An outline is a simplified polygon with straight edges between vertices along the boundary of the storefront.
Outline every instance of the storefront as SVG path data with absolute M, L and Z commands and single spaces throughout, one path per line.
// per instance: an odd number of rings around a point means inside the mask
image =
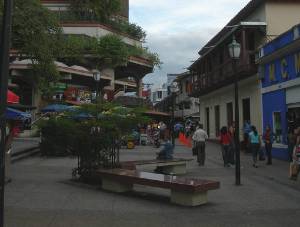
M 262 82 L 262 93 L 263 115 L 263 124 L 264 128 L 268 125 L 272 128 L 275 136 L 273 155 L 275 157 L 287 160 L 289 158 L 287 146 L 288 143 L 287 138 L 288 133 L 295 128 L 300 126 L 300 25 L 297 25 L 288 31 L 267 44 L 261 49 L 259 62 L 260 64 L 260 71 Z

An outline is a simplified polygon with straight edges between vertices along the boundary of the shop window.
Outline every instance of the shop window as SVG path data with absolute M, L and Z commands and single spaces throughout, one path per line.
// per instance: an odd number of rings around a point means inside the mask
M 157 97 L 158 99 L 162 99 L 162 91 L 158 91 L 157 93 Z
M 184 109 L 190 109 L 191 107 L 191 103 L 190 102 L 186 102 L 185 104 L 184 102 Z
M 281 116 L 281 112 L 274 112 L 273 115 L 273 125 L 275 138 L 275 142 L 278 143 L 282 143 L 282 133 Z

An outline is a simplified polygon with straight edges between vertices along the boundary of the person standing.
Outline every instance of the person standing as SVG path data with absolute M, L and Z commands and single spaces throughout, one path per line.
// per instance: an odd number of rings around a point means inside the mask
M 222 149 L 222 155 L 224 163 L 224 167 L 230 167 L 229 161 L 230 157 L 230 149 L 231 137 L 228 131 L 227 127 L 222 127 L 221 131 L 220 142 Z
M 203 125 L 200 124 L 198 128 L 196 130 L 192 137 L 192 139 L 195 143 L 197 154 L 197 161 L 199 165 L 199 166 L 203 166 L 205 163 L 205 156 L 206 158 L 205 149 L 205 143 L 208 138 L 207 132 L 203 130 Z
M 294 148 L 296 144 L 297 137 L 296 133 L 297 135 L 297 129 L 290 128 L 289 130 L 288 137 L 288 145 L 289 161 L 292 162 L 293 162 L 293 154 Z
M 269 125 L 267 125 L 265 131 L 263 135 L 263 140 L 265 144 L 265 148 L 267 157 L 267 165 L 272 165 L 272 146 L 274 139 L 274 135 Z
M 252 152 L 253 160 L 253 167 L 258 168 L 257 161 L 257 157 L 259 153 L 260 149 L 260 145 L 261 143 L 259 135 L 255 126 L 251 126 L 251 132 L 249 133 L 250 147 Z
M 300 127 L 299 127 L 295 130 L 296 138 L 296 143 L 293 152 L 293 162 L 290 164 L 294 167 L 292 168 L 293 170 L 295 166 L 295 170 L 292 171 L 291 178 L 289 179 L 296 180 L 297 180 L 299 172 L 300 166 Z

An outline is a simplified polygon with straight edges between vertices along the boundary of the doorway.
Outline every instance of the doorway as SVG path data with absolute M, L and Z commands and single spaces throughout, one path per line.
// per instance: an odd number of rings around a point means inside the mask
M 219 136 L 220 128 L 220 106 L 218 105 L 214 107 L 215 111 L 215 136 L 217 137 Z
M 211 124 L 209 124 L 210 120 L 209 113 L 210 115 L 209 111 L 210 113 L 209 108 L 208 106 L 206 109 L 206 130 L 209 137 L 210 133 L 210 129 L 209 125 Z
M 250 98 L 247 98 L 242 100 L 243 114 L 243 124 L 246 120 L 247 121 L 251 123 L 251 113 L 250 102 Z

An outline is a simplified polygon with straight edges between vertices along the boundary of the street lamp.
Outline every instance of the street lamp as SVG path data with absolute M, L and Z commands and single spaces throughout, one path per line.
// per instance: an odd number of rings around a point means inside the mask
M 237 42 L 234 36 L 233 37 L 232 43 L 228 45 L 229 54 L 233 61 L 233 71 L 235 79 L 234 78 L 235 102 L 235 144 L 236 148 L 235 155 L 236 158 L 235 169 L 236 185 L 241 185 L 240 160 L 240 147 L 239 126 L 239 103 L 238 78 L 239 80 L 238 75 L 236 67 L 237 60 L 240 58 L 241 49 L 241 45 Z
M 0 226 L 4 226 L 4 198 L 5 176 L 5 157 L 6 123 L 5 114 L 7 102 L 7 89 L 8 85 L 9 63 L 9 54 L 11 34 L 12 15 L 13 7 L 13 0 L 5 0 L 4 5 L 2 17 L 1 33 L 1 38 L 0 47 L 1 51 L 0 58 Z
M 99 70 L 96 69 L 92 71 L 94 80 L 96 81 L 96 102 L 97 104 L 100 98 L 99 98 L 101 95 L 101 91 L 99 89 L 99 85 L 101 78 L 101 74 Z
M 171 127 L 172 143 L 173 147 L 175 144 L 175 136 L 174 132 L 175 116 L 174 118 L 175 104 L 176 94 L 178 91 L 179 90 L 177 82 L 173 82 L 170 87 L 170 89 L 172 97 L 172 118 Z

